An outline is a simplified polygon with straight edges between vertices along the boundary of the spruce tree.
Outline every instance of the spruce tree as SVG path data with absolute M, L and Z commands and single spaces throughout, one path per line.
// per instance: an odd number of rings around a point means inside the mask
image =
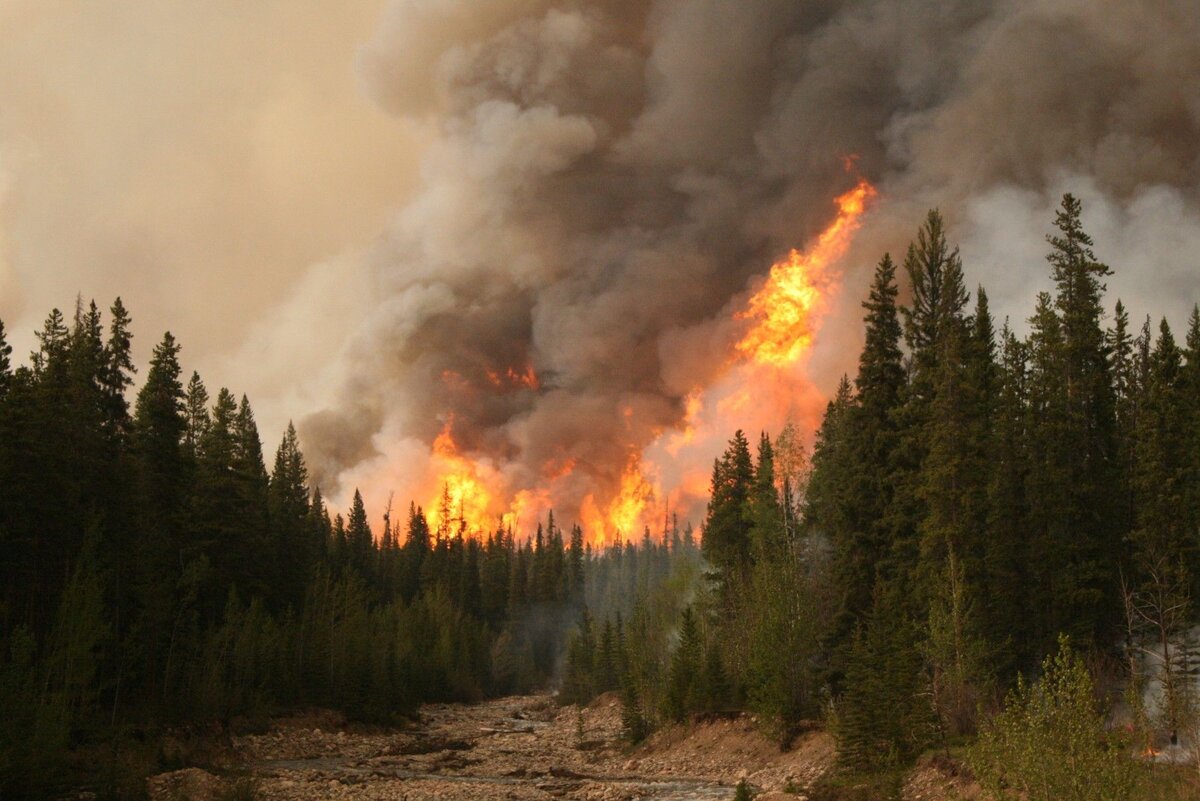
M 680 616 L 678 643 L 671 656 L 664 695 L 663 712 L 666 717 L 678 723 L 688 714 L 699 710 L 702 706 L 698 685 L 703 664 L 704 654 L 696 619 L 691 606 L 686 606 Z
M 125 395 L 126 391 L 133 383 L 133 375 L 138 371 L 132 360 L 131 344 L 133 335 L 130 330 L 131 318 L 119 296 L 110 307 L 109 335 L 104 348 L 104 359 L 101 380 L 109 423 L 119 436 L 124 437 L 130 433 L 132 423 Z
M 1118 613 L 1112 588 L 1116 585 L 1116 555 L 1121 553 L 1121 534 L 1116 529 L 1112 489 L 1117 474 L 1114 401 L 1102 323 L 1102 297 L 1106 288 L 1102 279 L 1112 273 L 1092 252 L 1093 241 L 1082 228 L 1080 201 L 1067 193 L 1054 220 L 1058 233 L 1046 237 L 1052 249 L 1047 257 L 1056 289 L 1054 305 L 1060 320 L 1062 335 L 1061 379 L 1066 427 L 1062 469 L 1066 481 L 1060 487 L 1067 527 L 1075 545 L 1071 568 L 1079 577 L 1064 614 L 1081 618 L 1072 627 L 1082 642 L 1098 642 L 1115 632 Z
M 848 389 L 840 388 L 818 437 L 818 449 L 814 451 L 813 472 L 809 488 L 810 518 L 831 541 L 834 555 L 833 569 L 844 601 L 835 626 L 836 639 L 844 646 L 871 606 L 877 571 L 888 561 L 892 535 L 889 517 L 895 491 L 894 465 L 899 441 L 896 419 L 905 384 L 900 348 L 901 330 L 896 303 L 895 265 L 886 254 L 877 266 L 865 308 L 866 336 L 855 383 L 857 393 L 852 401 Z
M 1136 466 L 1133 479 L 1137 500 L 1136 525 L 1132 533 L 1134 557 L 1144 570 L 1160 574 L 1159 580 L 1187 584 L 1196 580 L 1198 547 L 1195 532 L 1185 511 L 1187 494 L 1186 472 L 1196 453 L 1188 448 L 1188 433 L 1180 395 L 1181 354 L 1165 318 L 1160 325 L 1160 334 L 1150 357 L 1149 383 L 1138 421 L 1136 448 Z
M 268 488 L 267 508 L 270 525 L 270 548 L 274 562 L 278 567 L 279 580 L 274 597 L 276 607 L 281 609 L 290 606 L 298 609 L 303 598 L 304 588 L 318 556 L 314 539 L 307 535 L 306 522 L 310 511 L 307 467 L 300 449 L 296 429 L 290 421 L 277 449 Z
M 899 583 L 914 615 L 920 613 L 920 528 L 929 513 L 923 472 L 932 440 L 930 427 L 938 412 L 934 406 L 939 381 L 948 376 L 942 362 L 963 358 L 967 333 L 964 312 L 968 300 L 958 251 L 946 243 L 943 220 L 937 210 L 931 210 L 907 253 L 904 266 L 912 287 L 912 305 L 902 308 L 905 339 L 910 354 L 909 375 L 900 407 L 893 413 L 898 436 L 890 460 L 892 493 L 884 517 L 889 553 L 882 570 L 886 580 Z
M 134 682 L 139 682 L 152 698 L 166 689 L 173 654 L 180 636 L 178 623 L 184 616 L 177 593 L 184 560 L 183 528 L 186 484 L 181 446 L 186 425 L 183 413 L 184 390 L 180 382 L 179 346 L 169 331 L 155 348 L 144 383 L 136 399 L 132 433 L 139 526 L 130 563 L 135 566 L 134 595 L 139 614 L 128 635 L 126 652 Z
M 711 485 L 711 495 L 707 511 L 702 547 L 704 555 L 716 569 L 722 592 L 728 594 L 733 583 L 742 576 L 749 563 L 752 525 L 749 512 L 749 502 L 753 481 L 753 468 L 748 442 L 742 431 L 738 429 L 721 458 L 714 463 Z
M 356 487 L 345 534 L 350 565 L 365 581 L 373 575 L 374 540 L 361 494 Z
M 10 386 L 12 379 L 11 357 L 12 347 L 7 341 L 3 321 L 0 319 L 0 401 L 2 401 Z
M 982 627 L 995 647 L 993 655 L 997 676 L 1007 682 L 1019 668 L 1034 667 L 1027 600 L 1029 595 L 1029 532 L 1026 484 L 1029 468 L 1027 429 L 1029 420 L 1027 347 L 1011 331 L 1006 323 L 1001 334 L 1002 347 L 998 375 L 998 387 L 993 411 L 992 430 L 982 571 L 983 590 L 980 597 L 988 599 L 980 608 Z

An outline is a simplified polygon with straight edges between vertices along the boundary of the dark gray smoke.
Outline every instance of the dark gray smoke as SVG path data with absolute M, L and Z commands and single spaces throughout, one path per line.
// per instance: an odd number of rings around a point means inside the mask
M 842 164 L 846 156 L 882 193 L 846 268 L 845 289 L 820 341 L 814 368 L 836 374 L 854 364 L 862 279 L 883 250 L 902 248 L 927 207 L 941 206 L 981 283 L 998 286 L 1002 309 L 1024 314 L 1043 250 L 1041 238 L 1062 188 L 1075 188 L 1095 210 L 1097 246 L 1147 299 L 1196 296 L 1197 275 L 1159 247 L 1156 262 L 1142 255 L 1135 226 L 1169 229 L 1193 242 L 1200 236 L 1200 19 L 1194 0 L 1117 0 L 801 2 L 794 0 L 693 0 L 565 2 L 542 0 L 396 0 L 359 57 L 360 79 L 371 96 L 389 112 L 425 120 L 437 133 L 423 160 L 424 190 L 398 215 L 373 257 L 376 303 L 365 315 L 339 403 L 304 422 L 305 449 L 328 486 L 398 438 L 430 443 L 449 419 L 464 451 L 492 459 L 514 489 L 536 486 L 549 465 L 576 459 L 577 492 L 611 489 L 629 454 L 681 419 L 684 394 L 713 380 L 728 342 L 728 319 L 751 281 L 787 248 L 801 245 L 831 217 L 830 199 L 855 183 Z M 539 375 L 536 390 L 506 377 L 529 366 Z M 1158 295 L 1143 286 L 1153 276 L 1164 284 Z

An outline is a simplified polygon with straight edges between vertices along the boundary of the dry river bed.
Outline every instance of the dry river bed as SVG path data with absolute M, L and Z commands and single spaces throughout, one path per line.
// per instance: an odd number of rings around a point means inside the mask
M 266 733 L 232 738 L 228 766 L 248 777 L 256 798 L 266 801 L 300 801 L 308 799 L 436 799 L 480 801 L 499 799 L 651 799 L 657 801 L 699 801 L 732 798 L 737 780 L 744 778 L 762 798 L 803 798 L 802 791 L 833 763 L 833 741 L 824 733 L 805 734 L 787 754 L 763 738 L 748 717 L 715 721 L 661 731 L 632 751 L 620 740 L 620 706 L 614 696 L 605 696 L 584 709 L 557 707 L 548 695 L 502 698 L 477 705 L 430 705 L 422 708 L 419 722 L 410 728 L 389 730 L 348 726 L 331 713 L 313 713 L 277 719 Z M 149 785 L 153 801 L 228 797 L 233 779 L 193 768 L 152 777 Z

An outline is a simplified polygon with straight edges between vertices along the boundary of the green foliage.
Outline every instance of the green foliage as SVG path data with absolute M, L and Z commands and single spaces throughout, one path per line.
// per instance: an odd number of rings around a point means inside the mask
M 878 592 L 871 616 L 856 636 L 849 656 L 845 678 L 845 690 L 837 705 L 835 731 L 838 740 L 840 764 L 854 771 L 881 771 L 911 764 L 932 739 L 934 723 L 923 659 L 918 647 L 920 630 L 904 613 L 900 599 Z
M 40 680 L 33 637 L 27 629 L 18 627 L 0 642 L 4 650 L 0 665 L 0 709 L 4 710 L 4 725 L 0 727 L 0 795 L 16 797 L 39 797 L 52 789 L 55 778 L 60 776 L 67 746 L 70 721 L 67 708 L 60 696 L 46 693 Z
M 632 745 L 640 744 L 649 734 L 651 730 L 650 723 L 644 713 L 636 681 L 629 677 L 623 685 L 622 692 L 621 730 L 623 738 Z
M 749 502 L 753 488 L 753 468 L 748 441 L 740 429 L 735 434 L 722 457 L 714 463 L 711 484 L 711 495 L 704 528 L 703 551 L 705 557 L 716 569 L 723 587 L 727 589 L 749 563 L 752 525 Z
M 953 547 L 946 554 L 946 562 L 930 601 L 925 646 L 925 654 L 930 676 L 932 702 L 943 738 L 975 734 L 977 709 L 985 702 L 992 686 L 988 656 L 984 643 L 978 632 L 974 605 L 969 597 L 962 565 Z
M 1140 772 L 1124 744 L 1114 740 L 1105 730 L 1104 717 L 1097 708 L 1092 681 L 1084 663 L 1071 649 L 1067 637 L 1059 638 L 1059 651 L 1044 660 L 1040 679 L 1030 686 L 1021 679 L 1007 700 L 1004 711 L 984 725 L 978 743 L 969 751 L 969 764 L 991 798 L 1022 798 L 1035 801 L 1116 801 L 1130 798 Z
M 809 801 L 901 801 L 904 781 L 907 771 L 895 769 L 864 774 L 851 771 L 834 769 L 826 772 L 808 789 L 806 794 Z

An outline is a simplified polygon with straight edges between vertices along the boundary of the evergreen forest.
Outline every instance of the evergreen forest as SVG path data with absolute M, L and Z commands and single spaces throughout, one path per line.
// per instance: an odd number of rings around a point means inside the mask
M 1066 195 L 1047 235 L 1047 270 L 1054 284 L 1022 322 L 993 320 L 983 286 L 970 291 L 939 212 L 930 211 L 900 262 L 882 256 L 863 306 L 865 333 L 855 375 L 842 378 L 810 448 L 803 431 L 735 433 L 712 470 L 711 499 L 699 527 L 669 517 L 623 544 L 593 549 L 579 526 L 548 517 L 523 532 L 503 527 L 482 534 L 444 499 L 435 517 L 413 504 L 372 519 L 357 491 L 348 511 L 332 513 L 311 481 L 295 428 L 289 425 L 272 455 L 264 447 L 249 401 L 185 371 L 180 344 L 167 332 L 136 382 L 130 313 L 118 297 L 107 311 L 78 300 L 72 316 L 52 310 L 26 363 L 15 362 L 0 321 L 0 748 L 0 798 L 50 796 L 84 785 L 108 797 L 138 797 L 141 777 L 163 763 L 154 740 L 167 726 L 259 720 L 288 707 L 323 705 L 369 723 L 399 723 L 428 701 L 462 702 L 553 687 L 564 705 L 617 692 L 631 746 L 663 726 L 746 711 L 784 748 L 808 728 L 833 730 L 844 776 L 891 776 L 934 748 L 962 754 L 996 798 L 1126 798 L 1138 780 L 1136 752 L 1200 740 L 1199 650 L 1193 639 L 1200 588 L 1200 308 L 1178 330 L 1105 297 L 1110 268 L 1094 253 L 1077 198 Z M 1032 744 L 1101 782 L 1074 795 L 1043 774 L 1026 746 Z

